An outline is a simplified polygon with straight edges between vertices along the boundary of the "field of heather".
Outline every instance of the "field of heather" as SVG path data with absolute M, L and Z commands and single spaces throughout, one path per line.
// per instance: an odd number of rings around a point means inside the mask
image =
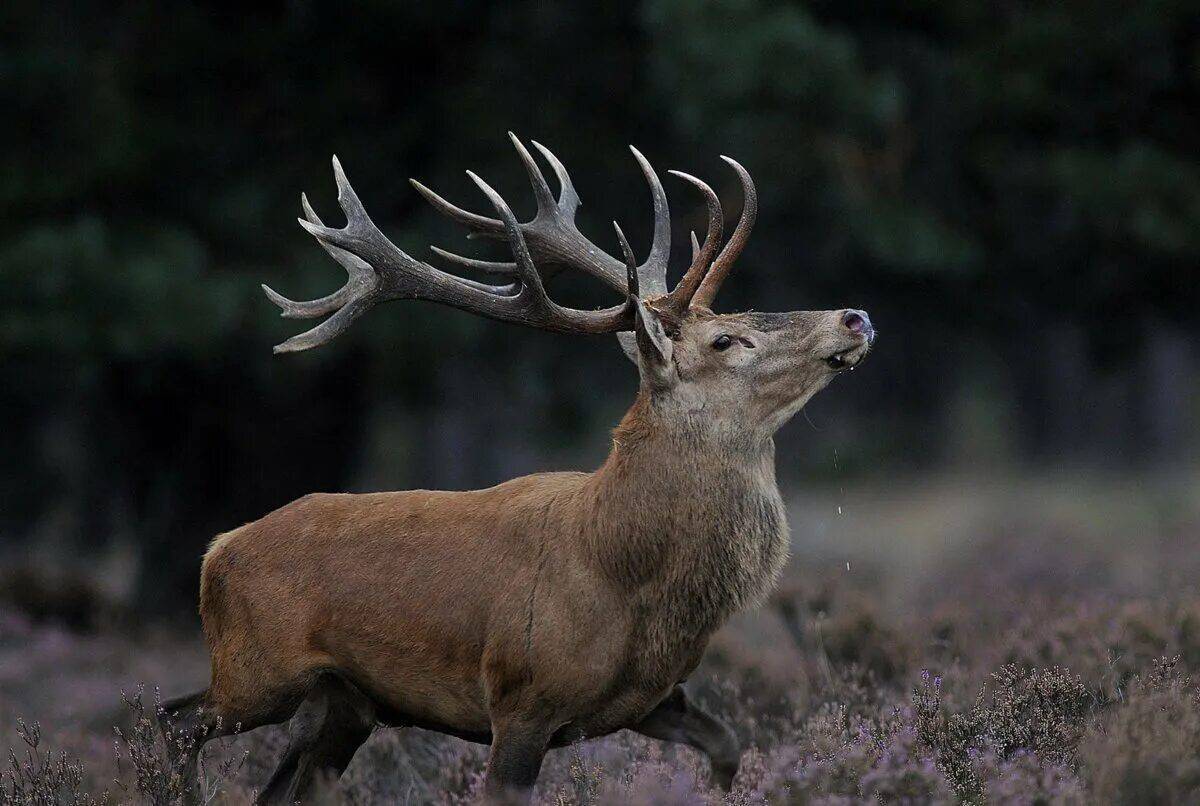
M 1196 474 L 1112 478 L 1064 476 L 972 482 L 959 478 L 809 491 L 791 498 L 794 557 L 775 596 L 756 611 L 740 616 L 717 635 L 690 686 L 707 706 L 730 721 L 745 743 L 741 772 L 728 796 L 709 787 L 706 762 L 693 752 L 623 733 L 549 754 L 537 791 L 537 804 L 643 803 L 1192 803 L 1200 801 L 1200 690 L 1191 678 L 1200 679 L 1200 479 Z M 111 802 L 170 803 L 178 795 L 153 719 L 156 687 L 167 697 L 205 684 L 207 658 L 197 637 L 133 620 L 128 627 L 79 631 L 35 617 L 11 599 L 0 614 L 0 747 L 14 747 L 0 789 L 1 803 L 87 803 L 107 796 Z M 379 730 L 359 753 L 343 780 L 325 788 L 329 803 L 462 803 L 479 784 L 486 749 L 426 732 Z M 245 803 L 265 780 L 285 741 L 284 731 L 272 727 L 212 746 L 205 758 L 203 794 L 212 803 Z

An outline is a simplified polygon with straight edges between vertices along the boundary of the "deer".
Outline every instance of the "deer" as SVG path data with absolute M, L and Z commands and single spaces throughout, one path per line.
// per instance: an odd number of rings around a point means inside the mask
M 790 551 L 786 512 L 775 477 L 774 434 L 833 378 L 861 363 L 875 343 L 875 329 L 863 310 L 715 313 L 712 303 L 747 242 L 757 214 L 757 190 L 745 167 L 725 156 L 745 194 L 741 215 L 727 241 L 721 200 L 709 185 L 686 172 L 670 172 L 697 190 L 708 208 L 704 243 L 691 233 L 692 262 L 672 290 L 666 289 L 671 229 L 666 193 L 655 170 L 637 148 L 630 148 L 651 190 L 653 228 L 648 256 L 640 264 L 616 221 L 617 259 L 586 238 L 574 223 L 580 199 L 564 166 L 547 147 L 532 142 L 557 177 L 557 196 L 521 139 L 509 136 L 529 176 L 538 210 L 529 222 L 519 222 L 503 198 L 478 175 L 467 172 L 494 209 L 496 218 L 461 209 L 413 179 L 412 186 L 438 211 L 478 236 L 507 242 L 512 261 L 484 261 L 433 247 L 449 263 L 486 275 L 487 282 L 437 268 L 400 250 L 374 225 L 335 156 L 333 167 L 345 227 L 326 226 L 303 195 L 301 225 L 349 274 L 342 289 L 313 301 L 294 301 L 262 286 L 285 318 L 329 318 L 273 348 L 287 354 L 326 345 L 377 304 L 391 300 L 425 300 L 488 318 L 561 334 L 614 334 L 640 374 L 637 397 L 612 434 L 610 454 L 596 471 L 535 473 L 484 490 L 311 494 L 214 539 L 201 562 L 199 609 L 212 664 L 210 688 L 163 704 L 164 719 L 191 738 L 184 777 L 194 777 L 199 750 L 208 739 L 290 720 L 289 744 L 258 802 L 291 803 L 304 798 L 321 776 L 337 778 L 376 726 L 416 727 L 490 745 L 483 788 L 487 802 L 527 802 L 548 749 L 626 729 L 660 740 L 689 745 L 708 757 L 715 782 L 728 790 L 739 768 L 740 750 L 732 729 L 699 706 L 683 688 L 715 631 L 737 611 L 760 603 L 775 584 Z M 621 296 L 618 303 L 596 311 L 560 306 L 547 295 L 546 282 L 562 271 L 584 272 Z

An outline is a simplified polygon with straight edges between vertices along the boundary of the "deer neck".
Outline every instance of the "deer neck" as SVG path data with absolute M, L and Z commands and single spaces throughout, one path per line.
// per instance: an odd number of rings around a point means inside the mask
M 775 476 L 773 441 L 768 437 L 743 433 L 657 410 L 648 395 L 643 393 L 615 431 L 612 453 L 591 480 L 595 518 L 586 526 L 592 557 L 614 584 L 627 588 L 633 600 L 661 610 L 681 634 L 710 632 L 734 611 L 761 598 L 772 585 L 787 555 L 787 524 Z

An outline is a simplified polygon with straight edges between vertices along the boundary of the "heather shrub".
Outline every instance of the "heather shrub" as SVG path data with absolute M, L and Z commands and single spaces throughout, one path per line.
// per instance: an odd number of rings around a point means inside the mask
M 952 802 L 951 794 L 944 779 L 939 775 L 936 765 L 928 755 L 919 752 L 916 728 L 909 721 L 884 735 L 886 740 L 876 743 L 878 752 L 871 767 L 864 772 L 860 781 L 860 795 L 864 798 L 883 803 L 896 804 L 936 804 Z
M 196 738 L 176 732 L 160 721 L 163 713 L 156 691 L 153 707 L 147 707 L 140 687 L 132 696 L 120 693 L 127 710 L 126 727 L 114 726 L 115 739 L 110 746 L 115 764 L 115 775 L 98 795 L 89 793 L 86 786 L 89 778 L 84 761 L 64 751 L 52 752 L 44 748 L 41 724 L 17 719 L 16 732 L 24 746 L 22 750 L 9 749 L 8 768 L 0 774 L 0 805 L 33 806 L 108 804 L 115 801 L 168 806 L 184 803 L 186 793 L 182 773 L 184 758 Z M 223 794 L 227 803 L 239 802 L 239 787 L 227 784 L 238 774 L 250 751 L 239 754 L 223 753 L 220 746 L 201 756 L 197 782 L 201 803 L 210 803 Z
M 1150 667 L 1155 660 L 1164 656 L 1177 657 L 1184 668 L 1197 670 L 1200 657 L 1200 609 L 1196 600 L 1190 598 L 1157 600 L 1141 598 L 1115 602 L 1090 597 L 1070 606 L 1044 609 L 1024 615 L 1006 634 L 997 661 L 1018 666 L 1052 666 L 1069 664 L 1088 684 L 1097 700 L 1106 702 L 1117 698 L 1134 677 Z M 984 663 L 991 658 L 979 658 Z
M 1020 751 L 1029 751 L 1052 764 L 1071 765 L 1092 705 L 1092 698 L 1080 678 L 1061 668 L 1022 670 L 1010 665 L 994 674 L 990 705 L 979 713 L 978 717 L 983 736 L 1002 758 L 1008 758 Z
M 1084 784 L 1071 768 L 1067 766 L 1046 761 L 1030 751 L 1020 750 L 1006 757 L 991 751 L 983 751 L 976 756 L 975 764 L 982 787 L 986 794 L 986 803 L 998 806 L 1081 806 L 1090 802 L 1086 795 Z
M 1200 689 L 1179 670 L 1179 659 L 1162 660 L 1155 663 L 1150 671 L 1134 679 L 1127 690 L 1125 701 L 1089 732 L 1080 748 L 1081 762 L 1089 780 L 1091 794 L 1095 802 L 1118 804 L 1163 804 L 1200 802 Z
M 829 703 L 819 708 L 800 729 L 794 743 L 782 743 L 764 756 L 751 758 L 742 778 L 747 787 L 734 802 L 809 803 L 859 802 L 864 800 L 894 803 L 948 803 L 954 800 L 929 755 L 920 753 L 916 732 L 909 714 L 895 709 L 870 719 L 852 714 L 845 706 Z
M 942 679 L 925 673 L 911 696 L 916 736 L 931 755 L 954 793 L 963 800 L 974 801 L 1031 797 L 1044 790 L 1046 797 L 1072 798 L 1077 786 L 1073 770 L 1078 745 L 1094 701 L 1080 678 L 1062 669 L 1025 670 L 1007 665 L 992 676 L 991 685 L 980 690 L 974 704 L 963 710 L 953 710 L 942 695 Z
M 107 792 L 95 797 L 82 790 L 85 773 L 82 763 L 61 751 L 56 753 L 43 745 L 41 725 L 37 722 L 27 723 L 18 719 L 16 731 L 24 746 L 20 751 L 10 748 L 8 755 L 8 767 L 0 773 L 0 804 L 16 806 L 54 806 L 58 804 L 70 804 L 74 806 L 94 806 L 111 802 Z
M 981 785 L 972 762 L 973 752 L 979 731 L 979 705 L 964 712 L 956 712 L 949 709 L 942 696 L 942 679 L 923 671 L 920 685 L 914 688 L 912 695 L 913 719 L 918 739 L 922 748 L 929 753 L 954 793 L 964 800 L 977 799 L 981 793 Z

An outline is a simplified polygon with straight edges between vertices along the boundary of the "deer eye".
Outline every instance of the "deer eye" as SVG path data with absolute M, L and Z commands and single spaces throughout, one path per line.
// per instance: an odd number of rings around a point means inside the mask
M 730 347 L 733 343 L 733 338 L 727 334 L 722 334 L 715 339 L 712 343 L 712 348 L 718 351 L 723 351 Z

